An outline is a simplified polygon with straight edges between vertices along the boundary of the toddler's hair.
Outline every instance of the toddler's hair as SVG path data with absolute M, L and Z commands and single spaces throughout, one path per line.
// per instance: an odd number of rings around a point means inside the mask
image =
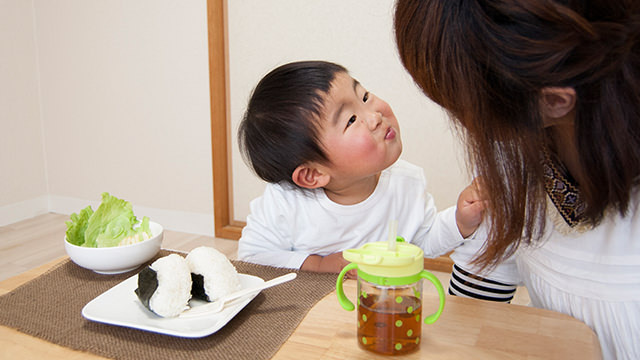
M 291 175 L 298 166 L 307 162 L 318 162 L 325 163 L 329 161 L 319 139 L 319 121 L 324 115 L 324 98 L 328 93 L 335 78 L 338 73 L 347 73 L 346 69 L 338 64 L 322 61 L 303 61 L 285 64 L 269 72 L 257 85 L 253 91 L 238 131 L 238 142 L 243 158 L 256 174 L 265 181 L 273 183 L 286 182 L 295 186 Z

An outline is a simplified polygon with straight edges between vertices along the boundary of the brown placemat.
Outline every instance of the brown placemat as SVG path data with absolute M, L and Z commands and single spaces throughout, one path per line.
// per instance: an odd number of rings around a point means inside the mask
M 69 260 L 65 261 L 37 278 L 0 297 L 0 324 L 62 346 L 116 359 L 234 359 L 267 359 L 272 357 L 295 329 L 310 309 L 321 299 L 335 289 L 336 274 L 324 274 L 299 271 L 296 280 L 264 290 L 257 296 L 224 327 L 209 337 L 192 339 L 176 337 L 89 321 L 81 315 L 81 310 L 88 302 L 142 269 L 119 275 L 100 275 L 77 266 Z M 291 272 L 291 270 L 233 261 L 239 272 L 258 276 L 266 280 Z M 168 255 L 168 251 L 162 250 L 157 257 Z

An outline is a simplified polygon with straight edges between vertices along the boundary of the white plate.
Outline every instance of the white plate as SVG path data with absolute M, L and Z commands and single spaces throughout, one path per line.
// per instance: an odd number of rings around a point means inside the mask
M 134 291 L 137 287 L 137 275 L 134 275 L 100 295 L 88 303 L 82 310 L 82 314 L 86 319 L 107 324 L 127 327 L 174 336 L 192 338 L 197 338 L 211 335 L 223 327 L 259 293 L 257 292 L 227 304 L 221 312 L 193 318 L 163 318 L 150 311 L 142 305 Z M 239 274 L 242 289 L 263 284 L 264 280 L 258 277 L 246 274 Z M 190 300 L 190 307 L 198 307 L 207 303 L 199 300 Z

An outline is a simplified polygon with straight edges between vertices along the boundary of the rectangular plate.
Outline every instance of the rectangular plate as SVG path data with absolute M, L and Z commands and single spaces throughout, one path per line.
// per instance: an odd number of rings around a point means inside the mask
M 239 300 L 228 303 L 221 312 L 213 314 L 204 314 L 200 317 L 190 318 L 164 318 L 155 314 L 143 306 L 134 291 L 137 287 L 137 275 L 134 275 L 100 295 L 88 303 L 82 310 L 82 315 L 89 320 L 107 324 L 127 327 L 179 337 L 196 338 L 207 336 L 216 332 L 223 327 L 259 293 L 259 291 Z M 265 282 L 259 277 L 246 274 L 238 274 L 241 283 L 242 289 L 257 286 Z M 206 304 L 206 302 L 192 299 L 189 305 L 194 308 Z

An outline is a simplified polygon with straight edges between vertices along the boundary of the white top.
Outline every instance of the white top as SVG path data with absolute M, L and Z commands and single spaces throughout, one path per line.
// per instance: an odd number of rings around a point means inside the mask
M 426 192 L 426 182 L 422 168 L 401 160 L 382 172 L 375 190 L 366 200 L 354 205 L 340 205 L 330 200 L 322 189 L 308 190 L 299 190 L 287 185 L 268 184 L 263 195 L 251 202 L 249 215 L 239 243 L 238 256 L 240 260 L 267 265 L 290 268 L 299 268 L 308 256 L 313 254 L 324 256 L 348 249 L 357 248 L 368 242 L 387 241 L 390 220 L 399 220 L 397 236 L 422 248 L 426 257 L 437 257 L 449 251 L 463 242 L 455 221 L 455 206 L 438 213 L 430 194 Z
M 541 245 L 519 250 L 517 261 L 518 268 L 531 297 L 532 305 L 561 312 L 581 320 L 594 329 L 599 338 L 604 359 L 640 359 L 640 210 L 640 192 L 634 191 L 628 213 L 623 219 L 619 213 L 611 211 L 595 229 L 571 229 L 560 217 L 553 204 L 549 203 L 549 213 L 544 241 Z

